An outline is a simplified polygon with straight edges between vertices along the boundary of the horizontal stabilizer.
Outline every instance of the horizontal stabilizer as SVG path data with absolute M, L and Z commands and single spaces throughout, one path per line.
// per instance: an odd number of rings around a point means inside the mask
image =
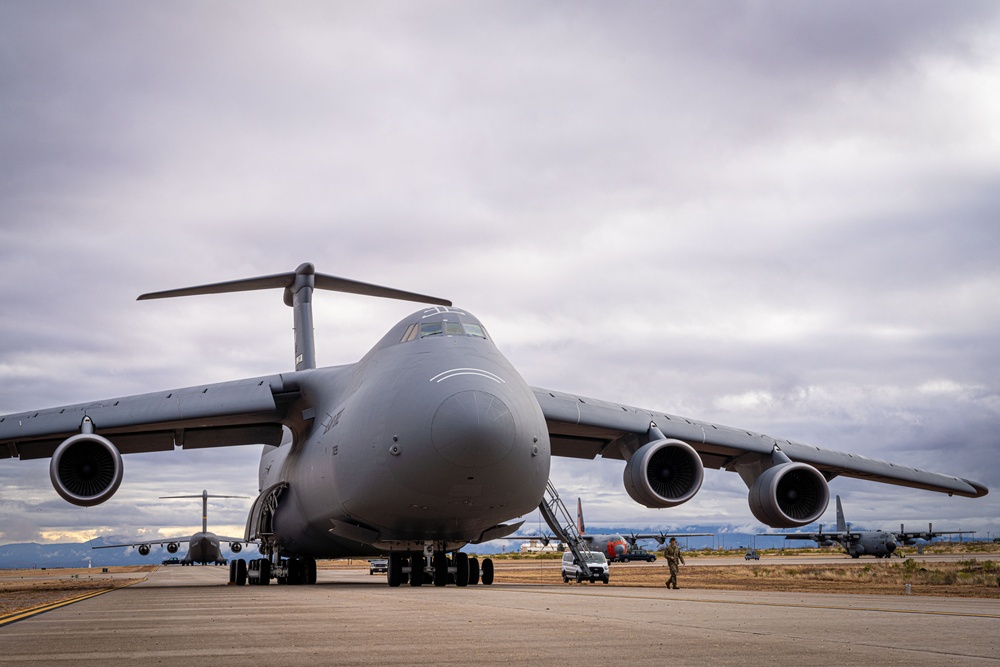
M 296 271 L 271 275 L 155 292 L 140 295 L 137 300 L 143 300 L 200 295 L 229 293 L 279 288 L 290 289 L 294 287 L 298 276 L 313 276 L 314 288 L 362 295 L 447 306 L 452 306 L 451 301 L 430 296 L 328 275 L 315 273 L 313 265 L 308 263 L 300 266 Z

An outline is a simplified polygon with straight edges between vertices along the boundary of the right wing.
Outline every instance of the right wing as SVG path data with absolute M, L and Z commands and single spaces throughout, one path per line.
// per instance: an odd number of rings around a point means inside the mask
M 248 444 L 279 444 L 282 432 L 281 421 L 290 402 L 298 396 L 297 388 L 287 382 L 281 374 L 104 400 L 0 416 L 0 458 L 38 459 L 51 457 L 59 445 L 68 438 L 82 432 L 85 418 L 90 418 L 94 433 L 108 439 L 123 454 L 172 450 L 176 445 L 187 449 Z
M 142 541 L 136 541 L 127 543 L 107 545 L 93 546 L 92 549 L 120 548 L 127 547 L 152 546 L 174 544 L 180 545 L 189 543 L 191 537 L 189 536 L 175 538 L 154 540 Z

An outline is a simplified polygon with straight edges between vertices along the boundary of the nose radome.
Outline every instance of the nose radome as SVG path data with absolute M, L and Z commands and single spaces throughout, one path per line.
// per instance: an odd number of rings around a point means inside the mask
M 496 396 L 484 391 L 470 390 L 457 393 L 444 400 L 435 413 L 432 424 L 432 440 L 441 457 L 456 465 L 471 468 L 480 468 L 494 465 L 506 457 L 513 447 L 516 439 L 516 426 L 514 418 L 506 404 Z

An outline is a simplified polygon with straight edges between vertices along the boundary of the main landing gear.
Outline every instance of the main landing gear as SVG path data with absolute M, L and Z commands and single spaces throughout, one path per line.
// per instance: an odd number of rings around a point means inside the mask
M 488 558 L 484 559 L 481 565 L 478 559 L 463 552 L 452 552 L 450 558 L 448 552 L 425 549 L 424 551 L 402 552 L 391 552 L 388 559 L 387 581 L 390 587 L 397 587 L 408 582 L 410 586 L 420 586 L 424 584 L 431 584 L 438 586 L 453 584 L 460 587 L 479 584 L 492 585 L 494 578 L 494 569 L 492 560 Z
M 229 583 L 241 586 L 245 584 L 256 585 L 268 585 L 273 577 L 279 585 L 304 585 L 315 584 L 317 579 L 315 559 L 306 557 L 293 557 L 291 558 L 281 558 L 276 566 L 267 558 L 252 559 L 248 562 L 243 559 L 234 559 L 230 563 Z

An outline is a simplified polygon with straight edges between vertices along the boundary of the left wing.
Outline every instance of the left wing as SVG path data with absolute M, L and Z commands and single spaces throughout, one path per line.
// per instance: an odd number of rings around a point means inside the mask
M 593 459 L 598 456 L 626 460 L 625 485 L 633 499 L 649 507 L 669 507 L 688 501 L 701 486 L 703 468 L 723 469 L 739 473 L 750 490 L 751 510 L 760 521 L 774 527 L 798 527 L 815 521 L 825 511 L 829 498 L 828 481 L 839 475 L 975 498 L 989 493 L 985 485 L 961 478 L 917 469 L 729 427 L 605 401 L 538 388 L 532 389 L 547 422 L 553 456 Z

